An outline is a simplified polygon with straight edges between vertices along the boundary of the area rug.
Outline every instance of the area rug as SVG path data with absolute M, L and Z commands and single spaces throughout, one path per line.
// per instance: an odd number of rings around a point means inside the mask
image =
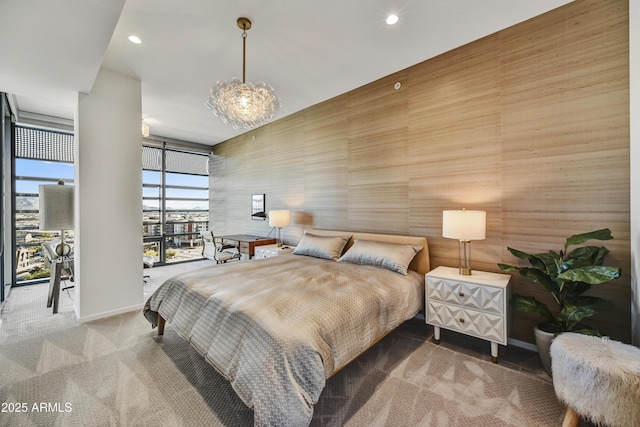
M 253 414 L 240 400 L 226 381 L 168 326 L 163 337 L 158 337 L 140 313 L 131 313 L 85 324 L 62 322 L 38 335 L 32 327 L 22 340 L 12 334 L 1 334 L 0 361 L 0 426 L 120 426 L 143 425 L 166 426 L 253 426 Z M 556 399 L 551 382 L 529 373 L 498 365 L 433 344 L 425 339 L 425 325 L 420 322 L 410 321 L 403 325 L 328 381 L 315 410 L 312 426 L 552 426 L 561 424 L 564 408 Z

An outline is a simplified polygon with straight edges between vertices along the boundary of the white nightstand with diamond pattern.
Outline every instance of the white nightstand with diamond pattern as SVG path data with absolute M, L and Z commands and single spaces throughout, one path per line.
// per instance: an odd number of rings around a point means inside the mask
M 498 344 L 507 345 L 508 331 L 508 303 L 510 298 L 509 275 L 474 270 L 470 276 L 460 275 L 458 269 L 440 266 L 426 274 L 425 288 L 425 315 L 426 323 L 434 326 L 434 337 L 436 344 L 440 342 L 440 327 L 490 341 L 492 361 L 497 364 Z
M 262 259 L 285 254 L 292 253 L 296 246 L 284 245 L 278 249 L 277 244 L 272 244 L 270 245 L 265 245 L 257 246 L 255 249 L 254 259 Z

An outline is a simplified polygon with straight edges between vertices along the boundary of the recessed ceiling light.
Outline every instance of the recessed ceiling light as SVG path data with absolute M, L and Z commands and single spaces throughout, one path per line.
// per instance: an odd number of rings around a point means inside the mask
M 386 22 L 388 25 L 392 25 L 398 22 L 399 19 L 397 15 L 392 14 L 387 17 Z
M 142 41 L 138 36 L 132 35 L 128 37 L 129 41 L 130 41 L 135 44 L 141 44 L 142 42 Z

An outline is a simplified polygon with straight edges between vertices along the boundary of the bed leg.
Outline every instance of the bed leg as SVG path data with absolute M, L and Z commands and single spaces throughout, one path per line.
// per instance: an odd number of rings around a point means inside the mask
M 158 312 L 157 318 L 158 336 L 162 336 L 164 332 L 165 320 Z

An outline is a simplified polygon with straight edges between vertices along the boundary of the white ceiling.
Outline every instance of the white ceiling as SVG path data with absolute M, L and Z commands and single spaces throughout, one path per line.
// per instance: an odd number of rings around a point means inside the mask
M 285 116 L 567 3 L 570 0 L 327 0 L 321 1 L 295 0 L 0 0 L 0 91 L 14 94 L 19 111 L 72 119 L 78 92 L 89 93 L 100 66 L 141 79 L 142 85 L 142 115 L 149 123 L 153 135 L 212 145 L 242 133 L 224 124 L 204 107 L 210 86 L 216 82 L 242 76 L 242 37 L 236 23 L 237 17 L 246 16 L 254 23 L 247 37 L 247 82 L 263 81 L 273 86 L 284 106 L 274 119 Z M 390 13 L 398 14 L 400 21 L 391 27 L 384 21 Z M 127 38 L 134 33 L 144 41 L 141 45 L 132 44 Z

